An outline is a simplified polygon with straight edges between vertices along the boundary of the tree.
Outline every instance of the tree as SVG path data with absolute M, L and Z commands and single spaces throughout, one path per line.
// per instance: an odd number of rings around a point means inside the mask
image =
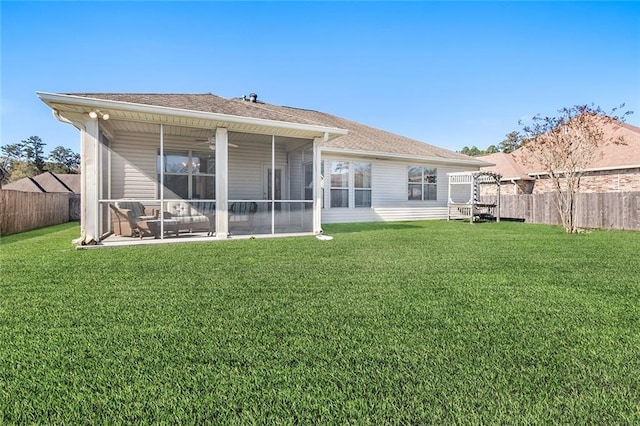
M 1 152 L 2 151 L 4 159 L 4 163 L 7 164 L 11 162 L 12 160 L 16 160 L 22 158 L 22 148 L 20 144 L 16 143 L 14 144 L 10 144 L 0 147 Z
M 479 156 L 499 152 L 497 147 L 495 145 L 491 145 L 485 150 L 481 150 L 475 146 L 473 146 L 470 148 L 467 146 L 463 147 L 460 153 L 470 156 Z
M 46 144 L 42 142 L 41 138 L 37 136 L 32 136 L 27 139 L 20 142 L 21 147 L 23 155 L 26 161 L 32 164 L 38 174 L 42 173 L 45 169 L 45 164 L 44 147 Z
M 31 177 L 37 175 L 37 171 L 34 166 L 30 163 L 22 160 L 15 160 L 11 162 L 10 167 L 6 169 L 9 173 L 8 182 L 13 182 L 20 179 L 27 177 Z
M 466 146 L 462 148 L 461 153 L 470 156 L 476 156 L 483 155 L 485 151 L 482 151 L 475 146 L 473 146 L 470 148 Z
M 0 147 L 0 167 L 3 167 L 7 173 L 4 176 L 2 183 L 14 181 L 26 177 L 31 177 L 41 173 L 47 170 L 58 173 L 79 173 L 80 155 L 69 149 L 59 146 L 53 149 L 47 158 L 44 156 L 44 149 L 45 143 L 37 136 L 32 136 L 18 143 L 8 144 Z
M 518 131 L 513 131 L 505 135 L 505 139 L 499 143 L 498 148 L 501 152 L 506 153 L 510 153 L 514 151 L 521 146 L 522 141 L 522 137 Z
M 562 223 L 567 233 L 577 233 L 575 221 L 575 196 L 579 189 L 581 178 L 602 145 L 610 143 L 624 143 L 623 138 L 614 138 L 608 130 L 619 127 L 625 116 L 632 112 L 627 112 L 622 116 L 615 116 L 616 107 L 608 116 L 598 107 L 591 105 L 577 105 L 572 107 L 560 109 L 557 117 L 544 117 L 537 115 L 532 118 L 532 123 L 523 127 L 524 134 L 529 140 L 525 146 L 531 164 L 541 168 L 544 173 L 551 179 L 555 194 L 556 206 L 561 217 Z
M 80 165 L 80 154 L 74 153 L 71 149 L 58 146 L 51 151 L 46 164 L 48 170 L 57 173 L 77 173 Z
M 490 145 L 484 152 L 484 154 L 491 154 L 498 153 L 499 151 L 498 147 L 497 147 L 494 145 Z

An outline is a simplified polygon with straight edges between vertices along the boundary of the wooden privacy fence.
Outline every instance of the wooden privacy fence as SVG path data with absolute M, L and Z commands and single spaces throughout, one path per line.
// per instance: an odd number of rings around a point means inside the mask
M 630 230 L 640 230 L 640 192 L 611 192 L 607 193 L 576 193 L 576 226 L 580 228 L 592 228 Z M 542 194 L 501 195 L 500 216 L 504 218 L 522 219 L 526 222 L 534 223 L 560 225 L 562 224 L 555 202 L 555 193 L 545 193 Z M 483 196 L 483 200 L 495 201 L 495 196 Z
M 2 189 L 0 193 L 0 235 L 7 235 L 38 228 L 67 222 L 79 219 L 79 198 L 78 194 L 62 193 L 51 193 L 27 192 Z

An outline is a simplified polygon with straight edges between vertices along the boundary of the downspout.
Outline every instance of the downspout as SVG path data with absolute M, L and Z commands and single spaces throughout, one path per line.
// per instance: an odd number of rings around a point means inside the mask
M 321 146 L 327 142 L 329 138 L 329 134 L 325 131 L 322 138 L 316 137 L 313 141 L 313 175 L 312 179 L 313 185 L 313 197 L 314 201 L 313 206 L 313 232 L 316 234 L 322 234 L 322 195 L 321 180 L 322 172 L 321 168 L 322 156 Z

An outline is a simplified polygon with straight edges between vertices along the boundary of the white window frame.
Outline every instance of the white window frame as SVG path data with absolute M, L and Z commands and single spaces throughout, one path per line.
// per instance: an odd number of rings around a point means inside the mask
M 348 208 L 352 205 L 351 200 L 351 193 L 350 189 L 352 186 L 352 166 L 350 161 L 340 160 L 330 160 L 328 165 L 329 167 L 329 171 L 328 175 L 330 188 L 329 192 L 330 208 Z M 333 186 L 333 165 L 336 163 L 345 163 L 347 166 L 346 181 L 346 186 Z M 342 191 L 347 191 L 347 205 L 333 206 L 333 191 L 337 190 Z
M 437 201 L 438 197 L 438 169 L 435 167 L 415 165 L 407 166 L 407 180 L 406 178 L 407 186 L 406 186 L 408 192 L 411 185 L 420 185 L 421 195 L 421 199 L 410 199 L 409 191 L 407 194 L 407 200 L 410 202 L 422 202 L 426 201 L 428 202 Z M 409 176 L 410 170 L 418 167 L 421 171 L 421 178 L 420 182 L 410 182 Z M 424 190 L 429 187 L 433 187 L 434 189 L 433 193 L 436 198 L 425 198 L 425 193 L 430 193 Z M 427 182 L 425 178 L 428 176 L 434 176 L 434 182 Z
M 373 190 L 372 186 L 373 176 L 373 169 L 374 167 L 372 162 L 335 159 L 329 159 L 326 163 L 327 170 L 325 170 L 326 182 L 328 179 L 329 186 L 328 203 L 324 203 L 331 208 L 342 209 L 347 208 L 351 209 L 356 208 L 373 208 Z M 357 164 L 368 164 L 370 169 L 371 177 L 371 186 L 369 187 L 356 188 L 355 183 L 355 169 Z M 332 185 L 332 172 L 334 163 L 345 163 L 348 165 L 347 180 L 347 186 L 342 186 L 338 187 Z M 331 192 L 334 190 L 347 190 L 347 206 L 333 206 Z M 370 205 L 362 206 L 355 206 L 355 195 L 356 191 L 367 191 L 371 194 L 370 197 L 371 202 Z
M 353 184 L 354 196 L 354 208 L 372 208 L 372 197 L 373 193 L 372 189 L 373 171 L 373 166 L 371 162 L 359 161 L 353 161 L 352 164 Z M 355 177 L 356 171 L 356 166 L 360 164 L 368 165 L 369 169 L 369 181 L 370 185 L 367 187 L 356 187 Z M 355 201 L 356 199 L 355 194 L 358 192 L 369 192 L 369 205 L 357 205 Z
M 156 154 L 160 161 L 156 161 L 157 175 L 158 192 L 160 187 L 160 174 L 163 174 L 163 181 L 166 186 L 166 176 L 187 176 L 187 200 L 194 200 L 193 195 L 193 177 L 209 177 L 213 178 L 212 184 L 215 192 L 215 169 L 213 173 L 193 173 L 193 167 L 189 167 L 188 165 L 193 163 L 194 159 L 194 154 L 205 153 L 207 152 L 204 150 L 180 149 L 166 149 L 163 153 L 164 157 L 171 155 L 178 155 L 187 157 L 187 172 L 165 172 L 165 158 L 161 157 L 159 152 Z M 213 162 L 215 168 L 215 156 Z M 209 198 L 201 198 L 207 200 Z

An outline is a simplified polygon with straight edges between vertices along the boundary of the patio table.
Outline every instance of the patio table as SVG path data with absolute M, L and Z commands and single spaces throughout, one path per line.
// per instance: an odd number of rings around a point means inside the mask
M 175 232 L 176 238 L 179 234 L 179 221 L 172 219 L 159 219 L 155 220 L 150 220 L 146 221 L 151 231 L 156 239 L 160 238 L 162 226 L 161 222 L 164 222 L 164 232 L 166 233 Z

